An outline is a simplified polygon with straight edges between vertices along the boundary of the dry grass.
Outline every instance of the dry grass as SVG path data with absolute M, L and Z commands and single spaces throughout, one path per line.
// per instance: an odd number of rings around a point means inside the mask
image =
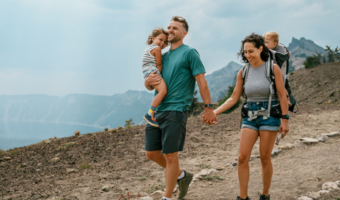
M 80 131 L 78 130 L 74 132 L 75 137 L 76 136 L 79 136 L 80 135 Z
M 124 128 L 121 126 L 117 128 L 119 129 L 117 130 L 122 130 Z

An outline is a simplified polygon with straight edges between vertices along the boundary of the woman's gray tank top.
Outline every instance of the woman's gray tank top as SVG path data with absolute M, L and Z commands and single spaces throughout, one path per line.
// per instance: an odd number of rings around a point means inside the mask
M 269 101 L 270 89 L 270 82 L 266 76 L 266 62 L 259 67 L 255 68 L 254 68 L 250 65 L 248 73 L 246 77 L 245 78 L 244 89 L 245 94 L 247 97 L 247 102 L 262 102 Z M 278 100 L 277 99 L 276 94 L 272 96 L 272 101 Z

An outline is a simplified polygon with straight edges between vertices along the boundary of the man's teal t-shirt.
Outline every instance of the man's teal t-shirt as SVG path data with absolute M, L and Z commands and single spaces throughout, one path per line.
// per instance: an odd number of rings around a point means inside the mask
M 163 53 L 162 60 L 163 66 L 162 75 L 167 87 L 167 94 L 158 107 L 156 111 L 187 111 L 192 102 L 196 79 L 195 81 L 195 76 L 199 74 L 205 73 L 205 69 L 198 53 L 194 48 L 187 46 L 189 45 L 182 44 L 181 46 L 173 50 L 170 50 L 164 54 Z

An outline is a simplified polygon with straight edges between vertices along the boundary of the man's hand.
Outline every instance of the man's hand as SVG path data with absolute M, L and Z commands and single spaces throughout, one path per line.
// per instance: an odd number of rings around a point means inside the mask
M 282 135 L 282 139 L 284 138 L 289 131 L 288 121 L 287 119 L 283 119 L 281 125 L 279 129 L 279 133 L 280 132 L 284 133 Z
M 157 75 L 158 70 L 156 70 L 153 72 L 146 78 L 144 83 L 146 88 L 149 90 L 153 90 L 153 88 L 149 86 L 155 86 L 159 84 L 160 84 L 162 78 L 158 73 Z
M 200 117 L 202 117 L 202 124 L 207 123 L 209 125 L 215 125 L 217 121 L 216 115 L 215 114 L 211 108 L 206 108 L 205 111 L 204 115 Z

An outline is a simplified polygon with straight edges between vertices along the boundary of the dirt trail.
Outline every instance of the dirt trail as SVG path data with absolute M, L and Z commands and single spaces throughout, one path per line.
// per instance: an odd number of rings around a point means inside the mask
M 144 126 L 136 126 L 127 130 L 123 129 L 113 133 L 103 132 L 68 137 L 10 150 L 0 154 L 0 199 L 35 199 L 75 199 L 124 200 L 129 198 L 138 200 L 137 196 L 145 196 L 158 189 L 164 189 L 164 170 L 146 158 L 144 148 Z M 325 143 L 319 143 L 286 150 L 273 158 L 274 170 L 273 180 L 270 192 L 273 200 L 290 200 L 313 191 L 319 191 L 324 182 L 340 180 L 340 137 L 332 137 Z M 184 150 L 180 155 L 180 163 L 183 168 L 196 174 L 205 168 L 216 168 L 221 165 L 225 165 L 234 161 L 238 154 L 240 115 L 238 110 L 231 114 L 218 116 L 219 123 L 215 126 L 202 125 L 199 117 L 188 118 L 186 143 Z M 280 144 L 293 143 L 301 137 L 313 137 L 320 134 L 340 130 L 340 122 L 339 85 L 335 84 L 340 78 L 337 72 L 337 80 L 320 85 L 325 90 L 318 93 L 325 95 L 301 101 L 306 97 L 300 93 L 313 94 L 314 87 L 310 86 L 303 90 L 298 89 L 298 102 L 302 101 L 302 106 L 298 114 L 291 114 L 290 126 L 291 130 L 285 139 Z M 229 199 L 235 200 L 239 191 L 237 173 L 237 166 L 228 166 L 212 175 L 219 176 L 224 179 L 200 180 L 192 185 L 185 199 L 190 200 L 220 200 Z M 252 199 L 258 199 L 257 193 L 262 191 L 260 159 L 256 158 L 250 161 L 251 174 L 249 188 L 249 194 Z M 300 74 L 312 73 L 307 70 L 294 71 L 292 87 L 304 84 Z M 340 190 L 322 198 L 327 199 L 340 198 Z M 330 72 L 329 68 L 340 69 L 340 64 L 324 66 Z M 259 154 L 258 141 L 253 150 L 254 156 Z M 107 192 L 101 190 L 105 185 L 109 186 Z M 76 169 L 68 174 L 67 169 Z M 4 157 L 11 157 L 11 160 L 5 160 Z M 315 73 L 320 68 L 313 68 Z M 91 165 L 88 169 L 84 163 Z

